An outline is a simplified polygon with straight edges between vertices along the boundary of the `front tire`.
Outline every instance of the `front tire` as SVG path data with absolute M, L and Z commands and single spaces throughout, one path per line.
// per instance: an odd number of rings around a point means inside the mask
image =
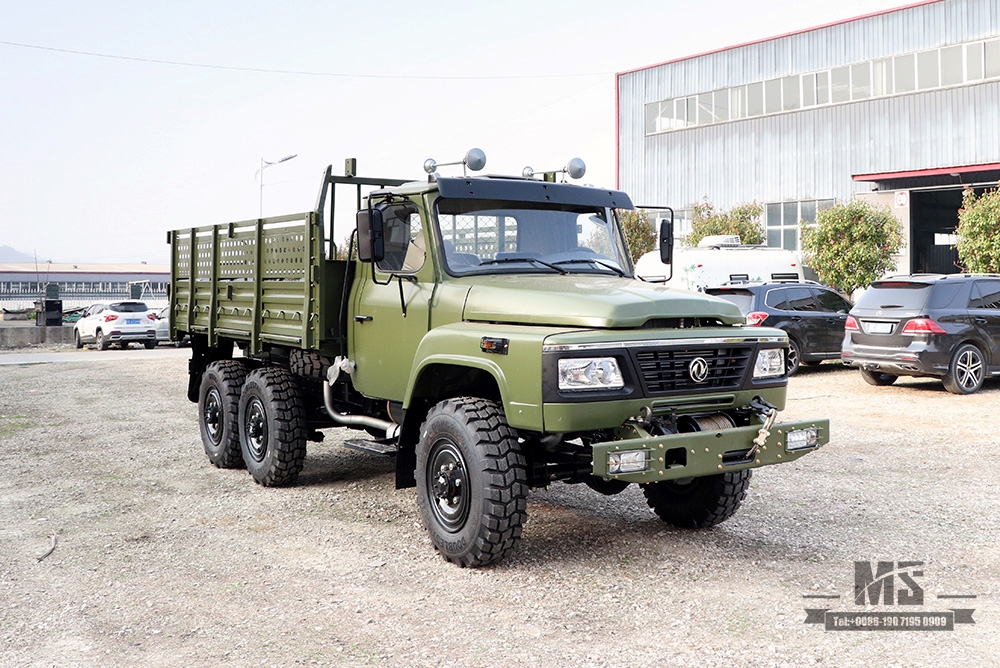
M 874 386 L 887 386 L 891 385 L 897 380 L 898 376 L 892 374 L 861 368 L 860 371 L 862 377 L 865 381 L 867 383 Z
M 200 432 L 205 452 L 212 464 L 220 469 L 244 468 L 244 464 L 239 435 L 239 407 L 241 392 L 247 373 L 247 368 L 243 363 L 233 360 L 224 360 L 211 363 L 203 373 L 200 385 L 198 407 Z
M 463 397 L 440 402 L 427 413 L 416 448 L 416 478 L 418 489 L 418 506 L 435 548 L 446 560 L 463 567 L 479 567 L 498 562 L 508 555 L 518 545 L 527 516 L 526 510 L 527 484 L 526 462 L 515 431 L 509 427 L 501 407 L 491 400 Z
M 301 393 L 294 376 L 286 370 L 275 367 L 265 367 L 251 372 L 244 383 L 239 403 L 239 436 L 243 459 L 251 475 L 257 483 L 266 486 L 286 486 L 294 483 L 303 466 L 306 452 L 306 418 Z
M 954 354 L 950 363 L 948 372 L 942 380 L 947 391 L 956 394 L 970 394 L 979 390 L 982 386 L 985 376 L 986 365 L 981 351 L 973 344 L 962 344 Z
M 79 349 L 83 348 L 83 344 L 78 330 L 74 330 L 74 336 L 75 348 Z
M 749 468 L 739 471 L 677 481 L 664 481 L 642 485 L 647 504 L 661 520 L 679 528 L 694 529 L 711 527 L 728 519 L 738 510 L 746 496 L 752 472 Z

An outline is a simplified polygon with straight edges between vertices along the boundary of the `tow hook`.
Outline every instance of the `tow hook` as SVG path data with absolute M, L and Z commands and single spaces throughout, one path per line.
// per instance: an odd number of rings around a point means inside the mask
M 749 459 L 754 458 L 760 448 L 764 446 L 777 416 L 777 407 L 756 395 L 747 405 L 765 421 L 759 430 L 757 436 L 753 439 L 751 448 L 747 452 L 744 458 Z

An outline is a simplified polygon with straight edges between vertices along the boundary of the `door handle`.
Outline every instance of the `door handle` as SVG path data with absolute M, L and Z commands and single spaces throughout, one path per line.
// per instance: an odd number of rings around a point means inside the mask
M 354 322 L 361 322 L 372 321 L 373 317 L 369 315 L 354 315 Z

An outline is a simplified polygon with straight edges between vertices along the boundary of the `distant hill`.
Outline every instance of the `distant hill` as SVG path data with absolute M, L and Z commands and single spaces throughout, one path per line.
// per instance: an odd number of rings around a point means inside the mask
M 0 246 L 0 262 L 29 262 L 34 261 L 34 257 L 29 254 L 21 252 L 11 247 L 4 245 L 6 246 Z

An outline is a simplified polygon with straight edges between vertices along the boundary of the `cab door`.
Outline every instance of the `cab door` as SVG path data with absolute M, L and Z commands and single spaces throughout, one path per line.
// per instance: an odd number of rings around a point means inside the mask
M 350 327 L 349 355 L 356 365 L 353 377 L 354 387 L 367 397 L 401 401 L 405 393 L 417 347 L 428 330 L 429 306 L 435 288 L 433 265 L 429 257 L 425 240 L 429 239 L 422 226 L 418 207 L 412 201 L 383 207 L 385 257 L 375 264 L 358 262 L 353 302 L 349 311 Z

